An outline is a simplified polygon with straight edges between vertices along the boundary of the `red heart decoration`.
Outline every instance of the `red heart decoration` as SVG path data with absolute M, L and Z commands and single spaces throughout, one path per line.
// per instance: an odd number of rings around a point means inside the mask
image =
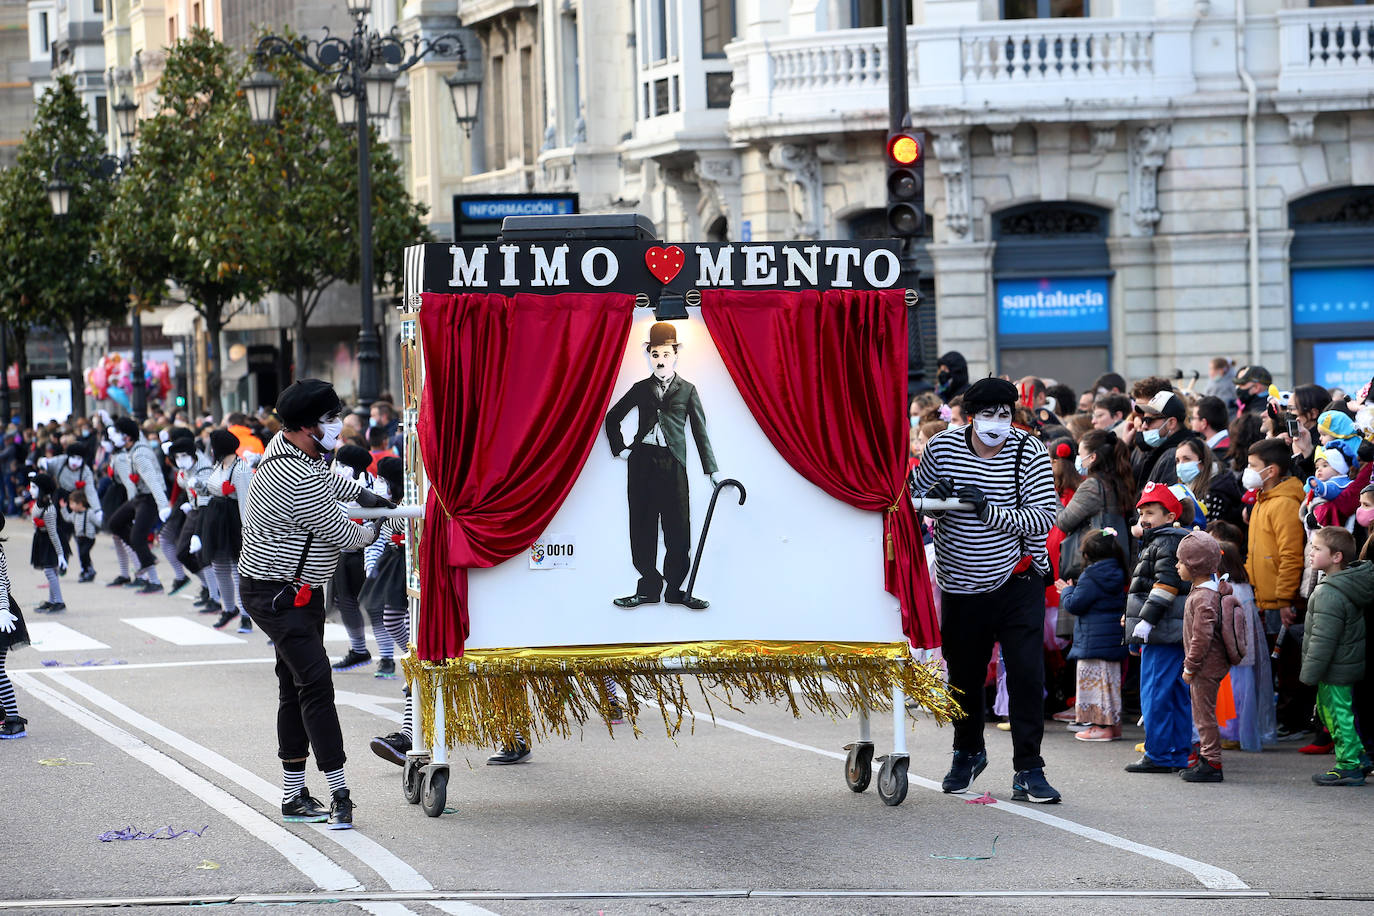
M 685 252 L 679 247 L 675 245 L 667 247 L 654 247 L 647 250 L 645 254 L 645 262 L 650 273 L 662 283 L 666 284 L 678 275 L 685 263 Z
M 37 518 L 39 519 L 34 519 L 34 524 L 36 528 L 41 530 L 45 529 L 46 525 L 45 521 L 41 518 Z
M 78 489 L 84 489 L 87 483 L 83 480 L 75 482 L 75 487 Z
M 236 492 L 236 488 L 233 483 L 226 481 L 221 484 L 221 492 L 223 496 L 228 496 L 232 495 Z
M 130 481 L 136 484 L 141 480 L 140 475 L 136 473 L 131 473 L 129 476 Z

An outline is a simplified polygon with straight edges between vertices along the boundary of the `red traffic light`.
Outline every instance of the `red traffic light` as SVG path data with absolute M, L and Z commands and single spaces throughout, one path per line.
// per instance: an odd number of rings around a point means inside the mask
M 914 165 L 920 161 L 923 152 L 920 139 L 913 135 L 905 133 L 895 133 L 889 136 L 887 146 L 887 155 L 892 163 L 904 166 Z

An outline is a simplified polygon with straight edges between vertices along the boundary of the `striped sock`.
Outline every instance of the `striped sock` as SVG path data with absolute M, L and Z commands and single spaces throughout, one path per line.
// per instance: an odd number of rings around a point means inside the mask
M 5 661 L 8 651 L 8 647 L 0 647 L 0 704 L 6 716 L 18 716 L 18 709 L 13 686 L 5 671 Z
M 355 630 L 350 628 L 348 632 L 350 643 L 350 649 L 357 654 L 367 654 L 366 636 L 365 629 L 360 626 Z
M 175 579 L 181 579 L 186 578 L 186 573 L 184 568 L 176 554 L 176 542 L 164 535 L 160 534 L 159 538 L 163 554 L 174 574 Z
M 305 771 L 306 766 L 305 761 L 288 762 L 283 760 L 283 804 L 291 803 L 304 789 Z
M 413 741 L 413 701 L 408 689 L 407 691 L 404 704 L 403 720 L 401 728 L 401 733 Z
M 344 769 L 341 767 L 335 770 L 325 772 L 324 774 L 327 780 L 329 789 L 331 795 L 340 790 L 347 789 L 347 784 L 345 778 Z
M 112 538 L 114 543 L 121 577 L 129 578 L 129 558 L 127 546 L 123 540 L 117 536 Z
M 63 599 L 61 591 L 60 580 L 56 568 L 52 567 L 44 567 L 44 573 L 49 585 L 49 599 L 54 603 L 63 603 Z
M 138 576 L 155 585 L 161 585 L 157 570 L 156 565 L 151 565 L 139 571 Z

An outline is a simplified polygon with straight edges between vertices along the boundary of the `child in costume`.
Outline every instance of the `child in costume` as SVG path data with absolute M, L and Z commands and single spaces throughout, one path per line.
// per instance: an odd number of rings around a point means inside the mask
M 1184 614 L 1184 637 L 1185 655 L 1182 679 L 1190 688 L 1193 723 L 1200 739 L 1197 764 L 1180 774 L 1188 782 L 1223 782 L 1220 738 L 1216 710 L 1217 696 L 1221 682 L 1230 669 L 1230 658 L 1224 640 L 1224 616 L 1240 613 L 1239 602 L 1234 596 L 1229 582 L 1217 580 L 1216 573 L 1221 561 L 1221 548 L 1212 536 L 1200 530 L 1182 538 L 1177 547 L 1177 570 L 1181 579 L 1191 583 Z
M 1246 626 L 1244 632 L 1246 650 L 1241 661 L 1230 667 L 1231 688 L 1236 712 L 1235 719 L 1219 726 L 1224 748 L 1235 747 L 1247 752 L 1261 752 L 1265 743 L 1275 742 L 1276 719 L 1272 672 L 1263 619 L 1254 598 L 1254 592 L 1247 579 L 1239 542 L 1223 539 L 1221 532 L 1210 532 L 1217 538 L 1222 552 L 1219 574 L 1230 581 L 1233 593 L 1245 612 Z
M 350 671 L 371 663 L 372 657 L 366 645 L 366 630 L 360 600 L 366 577 L 363 550 L 341 551 L 333 582 L 332 599 L 350 639 L 350 647 L 344 657 L 331 666 L 338 672 Z M 389 488 L 385 481 L 378 482 L 368 470 L 373 459 L 367 449 L 353 445 L 342 445 L 334 452 L 333 471 L 346 479 L 358 481 L 365 487 L 385 496 Z M 376 677 L 395 677 L 394 643 L 384 623 L 383 603 L 379 600 L 366 604 L 380 656 Z
M 409 645 L 409 606 L 406 593 L 405 532 L 406 520 L 392 517 L 384 522 L 378 538 L 363 551 L 367 580 L 360 595 L 361 602 L 370 609 L 380 607 L 384 624 L 393 644 L 404 651 Z M 405 700 L 401 731 L 372 739 L 369 746 L 380 758 L 402 766 L 413 741 L 413 699 L 408 685 L 404 690 Z M 399 457 L 384 457 L 377 461 L 376 493 L 398 503 L 403 496 L 403 462 Z
M 1081 540 L 1082 572 L 1075 583 L 1060 580 L 1060 612 L 1074 616 L 1072 647 L 1068 658 L 1076 660 L 1077 672 L 1075 721 L 1091 726 L 1074 734 L 1078 740 L 1105 742 L 1121 738 L 1122 686 L 1121 663 L 1127 654 L 1121 620 L 1126 604 L 1126 560 L 1113 528 L 1088 531 Z
M 43 570 L 49 586 L 49 600 L 39 604 L 36 610 L 41 613 L 59 613 L 66 610 L 61 590 L 59 574 L 65 574 L 68 563 L 58 530 L 59 516 L 57 505 L 54 501 L 55 481 L 46 473 L 35 473 L 30 475 L 30 496 L 34 501 L 31 508 L 33 524 L 35 528 L 30 560 L 34 568 Z
M 29 644 L 29 636 L 21 610 L 11 599 L 10 586 L 7 563 L 3 548 L 0 548 L 0 714 L 3 718 L 0 722 L 0 740 L 26 737 L 27 720 L 19 715 L 14 689 L 6 673 L 6 662 L 9 651 Z M 0 529 L 4 528 L 5 516 L 0 512 Z
M 1304 488 L 1306 494 L 1301 511 L 1306 528 L 1313 531 L 1323 526 L 1341 523 L 1333 502 L 1352 481 L 1349 475 L 1351 463 L 1342 450 L 1334 446 L 1322 446 L 1315 450 L 1315 474 L 1308 479 Z
M 239 593 L 240 580 L 238 562 L 242 546 L 242 526 L 244 507 L 253 472 L 249 465 L 238 457 L 239 439 L 228 430 L 216 429 L 210 434 L 211 456 L 215 466 L 207 480 L 210 498 L 201 521 L 200 533 L 202 562 L 210 562 L 218 581 L 223 609 L 214 627 L 220 630 L 237 617 L 240 621 L 238 633 L 251 633 L 253 628 L 251 619 L 242 606 Z
M 70 526 L 75 538 L 79 558 L 83 570 L 78 580 L 83 583 L 92 581 L 96 576 L 91 559 L 91 551 L 100 527 L 103 522 L 103 514 L 98 506 L 91 507 L 86 488 L 72 490 L 67 498 L 67 505 L 61 512 L 63 520 Z

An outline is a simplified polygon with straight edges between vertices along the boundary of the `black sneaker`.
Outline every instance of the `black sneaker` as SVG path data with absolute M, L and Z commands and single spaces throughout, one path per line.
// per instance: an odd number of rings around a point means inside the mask
M 400 766 L 404 765 L 407 753 L 412 747 L 412 739 L 398 732 L 381 737 L 376 737 L 371 740 L 370 747 L 376 755 L 387 761 Z
M 47 613 L 49 609 L 53 606 L 53 602 L 49 601 L 44 601 L 37 605 L 36 605 L 34 609 L 36 613 Z
M 239 617 L 239 612 L 235 607 L 227 610 L 222 611 L 219 618 L 212 626 L 216 629 L 221 629 L 229 623 Z
M 1198 763 L 1193 767 L 1184 771 L 1180 775 L 1181 779 L 1188 782 L 1208 783 L 1223 782 L 1223 772 L 1221 767 L 1213 766 L 1204 759 L 1199 759 Z
M 141 590 L 145 586 L 149 584 L 148 580 L 136 576 L 124 583 L 125 587 Z
M 516 764 L 527 762 L 531 756 L 531 749 L 522 741 L 512 747 L 502 748 L 500 752 L 488 758 L 487 765 L 500 766 Z
M 221 603 L 212 600 L 198 610 L 200 614 L 208 614 L 221 613 L 223 609 Z
M 168 592 L 169 595 L 175 595 L 191 582 L 190 577 L 182 577 L 174 580 Z
M 1305 738 L 1311 733 L 1311 729 L 1306 727 L 1294 727 L 1280 724 L 1276 730 L 1276 739 L 1283 742 L 1301 740 Z
M 98 576 L 94 569 L 88 569 L 83 571 L 78 578 L 78 583 L 88 583 L 92 581 Z
M 9 716 L 0 725 L 0 740 L 16 739 L 25 737 L 27 733 L 26 728 L 27 720 L 19 716 Z
M 377 669 L 374 675 L 376 678 L 393 679 L 397 677 L 395 661 L 391 658 L 381 658 L 378 663 Z
M 617 699 L 608 703 L 609 719 L 611 725 L 625 724 L 625 710 L 623 704 Z
M 195 600 L 194 604 L 198 607 L 203 607 L 210 603 L 211 599 L 208 587 L 202 586 L 198 596 Z
M 343 672 L 353 670 L 370 663 L 372 659 L 371 653 L 366 651 L 359 653 L 350 648 L 344 657 L 340 660 L 332 665 L 332 669 L 337 672 Z
M 164 586 L 159 582 L 157 583 L 149 581 L 145 581 L 138 591 L 138 594 L 155 594 L 164 592 Z
M 1142 755 L 1139 760 L 1124 767 L 1125 772 L 1136 773 L 1177 773 L 1181 768 L 1157 763 L 1146 755 Z
M 1366 784 L 1366 774 L 1363 766 L 1347 770 L 1337 768 L 1311 777 L 1314 784 L 1321 786 L 1362 786 Z
M 242 614 L 240 617 L 240 623 L 236 632 L 240 634 L 248 634 L 253 632 L 253 626 L 251 618 L 246 614 Z
M 316 823 L 328 820 L 330 815 L 328 810 L 324 807 L 320 801 L 310 796 L 308 789 L 303 788 L 299 794 L 291 801 L 282 804 L 282 816 L 284 821 L 291 823 Z
M 1016 772 L 1013 782 L 1013 800 L 1044 804 L 1055 804 L 1061 801 L 1061 794 L 1050 786 L 1044 776 L 1042 767 Z
M 958 750 L 954 751 L 952 765 L 942 782 L 942 791 L 946 793 L 958 793 L 967 790 L 973 781 L 987 766 L 986 749 L 975 752 L 970 752 Z
M 55 614 L 64 612 L 68 608 L 64 602 L 57 602 L 55 603 L 51 603 L 44 613 Z
M 124 575 L 120 575 L 110 582 L 106 583 L 106 587 L 113 588 L 126 586 L 130 584 L 132 580 L 128 577 Z
M 354 804 L 351 800 L 349 790 L 345 788 L 337 790 L 333 794 L 328 819 L 328 830 L 344 830 L 353 828 L 353 818 Z

